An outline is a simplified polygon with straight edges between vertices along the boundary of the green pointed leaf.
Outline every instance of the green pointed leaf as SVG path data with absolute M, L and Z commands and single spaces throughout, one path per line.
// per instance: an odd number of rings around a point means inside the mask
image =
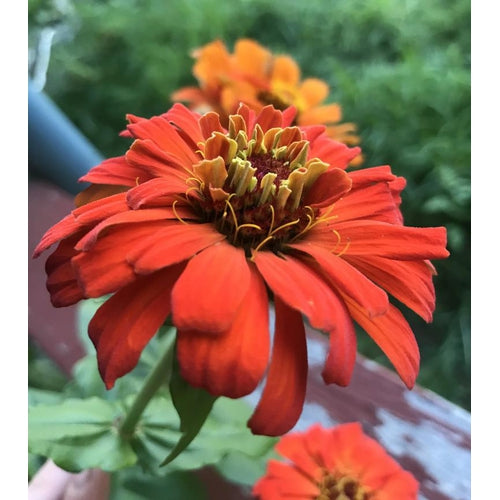
M 180 429 L 183 433 L 180 439 L 175 446 L 161 464 L 162 467 L 172 462 L 182 452 L 183 452 L 198 434 L 209 414 L 217 397 L 210 394 L 202 389 L 192 387 L 184 380 L 180 374 L 177 364 L 175 362 L 170 384 L 170 388 L 172 400 L 180 418 Z
M 69 399 L 58 405 L 39 405 L 29 408 L 28 418 L 29 432 L 28 444 L 30 452 L 50 458 L 63 469 L 74 472 L 80 471 L 84 469 L 97 467 L 107 471 L 114 471 L 132 465 L 137 461 L 137 457 L 129 443 L 120 437 L 116 423 L 122 411 L 118 404 L 101 400 L 96 397 L 83 400 Z

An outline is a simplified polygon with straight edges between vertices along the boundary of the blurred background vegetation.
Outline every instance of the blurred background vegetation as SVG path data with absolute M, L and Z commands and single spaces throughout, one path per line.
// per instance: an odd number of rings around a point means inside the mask
M 29 0 L 29 76 L 41 87 L 106 157 L 123 154 L 128 143 L 117 136 L 124 126 L 126 112 L 147 117 L 164 112 L 170 106 L 169 93 L 182 86 L 193 84 L 191 50 L 219 37 L 232 49 L 235 39 L 249 36 L 275 52 L 291 54 L 300 65 L 304 77 L 321 77 L 331 85 L 330 101 L 342 104 L 344 120 L 357 123 L 367 166 L 390 164 L 396 174 L 407 178 L 402 208 L 407 226 L 445 226 L 448 231 L 450 259 L 434 262 L 439 273 L 436 278 L 437 306 L 433 323 L 428 325 L 408 310 L 403 309 L 414 330 L 421 349 L 422 365 L 417 383 L 470 410 L 470 3 L 466 0 L 321 0 L 295 1 L 234 0 L 225 3 L 214 0 L 149 0 L 99 0 L 71 1 Z M 360 335 L 360 350 L 369 357 L 387 365 L 386 359 L 366 335 Z

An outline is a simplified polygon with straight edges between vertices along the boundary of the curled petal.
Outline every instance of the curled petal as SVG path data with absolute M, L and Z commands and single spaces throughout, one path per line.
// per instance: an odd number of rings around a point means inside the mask
M 47 281 L 46 285 L 50 295 L 51 302 L 54 307 L 65 307 L 76 303 L 85 298 L 86 298 L 82 289 L 79 285 L 71 260 L 77 253 L 74 249 L 75 242 L 81 237 L 77 234 L 69 238 L 60 242 L 57 248 L 48 258 L 45 265 L 45 269 L 47 274 Z
M 276 324 L 271 362 L 265 386 L 260 400 L 248 424 L 253 433 L 274 436 L 282 435 L 291 429 L 297 421 L 301 413 L 305 397 L 308 364 L 305 331 L 300 313 L 290 308 L 277 297 L 275 297 Z

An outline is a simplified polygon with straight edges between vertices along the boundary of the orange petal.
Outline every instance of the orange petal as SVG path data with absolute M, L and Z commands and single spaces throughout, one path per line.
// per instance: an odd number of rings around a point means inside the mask
M 111 216 L 99 223 L 81 239 L 75 247 L 77 250 L 88 251 L 97 240 L 101 232 L 105 229 L 115 225 L 153 221 L 176 219 L 178 216 L 188 218 L 190 217 L 190 212 L 181 207 L 175 211 L 170 208 L 156 208 L 136 210 L 128 210 Z
M 304 125 L 325 124 L 336 123 L 340 121 L 342 117 L 341 107 L 337 104 L 333 103 L 334 104 L 330 104 L 309 109 L 302 112 L 299 117 L 299 124 Z
M 260 496 L 260 498 L 267 500 L 311 500 L 320 498 L 320 491 L 316 483 L 305 476 L 292 465 L 284 463 L 271 459 L 268 463 L 266 475 L 254 486 L 253 493 Z
M 176 221 L 166 227 L 158 230 L 142 238 L 127 254 L 127 261 L 132 264 L 135 272 L 139 274 L 147 274 L 159 269 L 188 259 L 202 250 L 226 238 L 215 230 L 211 224 L 181 224 Z
M 179 133 L 191 147 L 195 151 L 199 142 L 203 140 L 199 124 L 200 114 L 190 110 L 180 103 L 175 103 L 163 116 L 167 119 L 177 128 Z
M 435 308 L 435 290 L 432 282 L 433 270 L 426 261 L 400 261 L 372 256 L 355 257 L 345 256 L 346 260 L 368 277 L 423 318 L 427 322 L 432 321 L 433 312 Z
M 184 194 L 188 188 L 186 179 L 182 179 L 175 175 L 166 175 L 162 177 L 152 179 L 133 188 L 127 192 L 127 203 L 130 208 L 136 210 L 144 206 L 163 206 L 171 204 L 175 200 L 177 195 Z
M 192 258 L 173 289 L 172 298 L 173 321 L 178 330 L 193 330 L 210 333 L 221 333 L 229 330 L 250 284 L 250 271 L 243 249 L 235 247 L 226 242 L 221 242 L 209 247 Z
M 196 162 L 198 158 L 194 151 L 180 138 L 176 128 L 171 125 L 164 117 L 155 116 L 150 119 L 144 120 L 133 124 L 129 124 L 127 128 L 136 139 L 143 139 L 151 140 L 161 150 L 181 159 L 183 163 L 188 163 Z
M 190 168 L 193 162 L 184 160 L 179 157 L 174 155 L 159 148 L 154 142 L 149 139 L 141 140 L 137 139 L 126 153 L 127 162 L 134 167 L 143 171 L 146 176 L 146 181 L 153 177 L 159 177 L 178 172 L 179 177 L 186 177 L 186 173 L 190 173 Z M 196 156 L 194 162 L 199 161 L 200 157 Z M 178 137 L 177 141 L 181 141 L 180 137 Z
M 305 395 L 308 368 L 306 339 L 301 314 L 285 305 L 279 297 L 275 297 L 276 322 L 271 362 L 265 386 L 260 400 L 248 424 L 253 433 L 271 436 L 279 436 L 290 430 L 296 423 L 302 411 Z
M 290 460 L 303 474 L 314 482 L 320 480 L 324 469 L 325 465 L 321 458 L 319 451 L 324 445 L 324 437 L 325 431 L 318 423 L 308 428 L 307 433 L 289 433 L 281 437 L 274 449 L 282 456 Z
M 387 182 L 378 182 L 376 184 L 353 190 L 336 203 L 335 208 L 335 214 L 339 222 L 358 219 L 369 219 L 392 224 L 402 224 L 402 216 Z
M 71 260 L 76 254 L 74 247 L 76 241 L 80 238 L 80 234 L 76 234 L 70 238 L 62 241 L 55 250 L 48 258 L 45 265 L 45 269 L 47 274 L 47 290 L 49 291 L 51 302 L 54 307 L 64 307 L 72 305 L 85 298 L 82 288 L 79 286 L 75 272 L 72 265 Z
M 145 346 L 163 323 L 170 312 L 170 296 L 171 288 L 183 267 L 174 266 L 147 277 L 139 279 L 116 293 L 99 308 L 89 324 L 89 335 L 96 348 L 99 371 L 108 389 L 112 388 L 117 378 L 123 376 L 135 367 Z
M 110 228 L 101 239 L 99 239 L 89 252 L 81 252 L 72 259 L 73 265 L 80 284 L 88 297 L 99 297 L 113 292 L 126 285 L 135 279 L 134 269 L 127 260 L 127 252 L 139 245 L 149 235 L 158 233 L 165 225 L 164 221 L 141 223 L 132 229 L 128 226 L 119 226 Z
M 125 197 L 126 193 L 120 193 L 115 195 L 97 200 L 77 208 L 48 230 L 44 235 L 34 251 L 33 258 L 37 257 L 53 244 L 67 237 L 86 226 L 94 224 L 110 216 L 127 209 Z
M 269 358 L 270 337 L 268 323 L 268 299 L 266 287 L 257 272 L 252 271 L 250 285 L 229 330 L 216 336 L 184 330 L 179 330 L 177 342 L 177 353 L 183 377 L 194 387 L 202 387 L 213 395 L 238 398 L 248 394 L 254 390 L 264 374 Z
M 138 180 L 142 182 L 147 179 L 143 170 L 132 166 L 126 161 L 125 156 L 121 156 L 108 159 L 94 167 L 86 174 L 78 180 L 82 182 L 88 182 L 98 184 L 107 184 L 129 186 L 135 186 Z
M 331 289 L 312 269 L 295 257 L 287 256 L 278 257 L 273 252 L 258 252 L 254 254 L 253 259 L 266 282 L 275 295 L 285 302 L 288 306 L 306 315 L 313 327 L 325 331 L 330 331 L 336 327 L 336 318 L 333 312 L 339 299 Z
M 373 255 L 400 260 L 435 259 L 445 258 L 450 254 L 446 249 L 446 229 L 442 227 L 418 228 L 395 225 L 374 221 L 351 221 L 335 224 L 335 228 L 342 237 L 341 245 L 349 242 L 349 246 L 347 251 L 349 255 Z
M 345 171 L 339 168 L 334 168 L 328 170 L 319 176 L 318 178 L 304 196 L 304 204 L 309 205 L 314 208 L 321 208 L 332 205 L 350 190 L 352 182 L 351 180 Z
M 298 65 L 291 57 L 287 56 L 276 56 L 273 61 L 273 66 L 271 76 L 271 81 L 275 80 L 285 82 L 293 86 L 298 85 L 300 77 L 300 70 Z
M 351 160 L 357 156 L 361 151 L 360 147 L 351 148 L 340 142 L 331 139 L 325 135 L 321 135 L 312 143 L 309 155 L 310 159 L 316 157 L 322 161 L 330 164 L 330 168 L 340 168 L 345 169 Z
M 331 285 L 336 289 L 348 295 L 368 311 L 371 317 L 385 313 L 388 309 L 389 303 L 386 292 L 371 281 L 358 270 L 340 257 L 327 250 L 316 245 L 312 242 L 304 242 L 290 245 L 291 247 L 304 252 L 313 257 L 318 264 L 321 272 L 329 280 Z
M 420 358 L 419 350 L 413 332 L 401 313 L 398 309 L 390 304 L 388 312 L 383 315 L 370 319 L 367 314 L 362 308 L 345 295 L 344 299 L 354 320 L 365 330 L 386 355 L 407 387 L 411 389 L 414 385 L 418 374 Z
M 324 101 L 327 97 L 329 92 L 329 86 L 322 80 L 315 78 L 306 78 L 301 84 L 299 88 L 299 92 L 301 96 L 306 102 L 309 107 L 313 107 Z
M 259 80 L 261 85 L 265 85 L 266 81 L 269 77 L 269 71 L 271 66 L 272 56 L 271 52 L 266 49 L 256 42 L 248 39 L 240 39 L 235 43 L 234 52 L 235 66 L 246 75 Z

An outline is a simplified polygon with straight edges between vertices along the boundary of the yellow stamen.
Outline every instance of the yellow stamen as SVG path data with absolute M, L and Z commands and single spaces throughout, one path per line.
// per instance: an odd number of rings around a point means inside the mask
M 271 221 L 268 234 L 268 238 L 270 236 L 274 226 L 275 218 L 275 211 L 273 205 L 269 205 L 269 207 L 271 211 Z
M 249 259 L 253 261 L 253 254 L 257 252 L 269 241 L 275 238 L 273 237 L 275 236 L 269 236 L 266 238 L 261 242 L 259 244 L 256 248 L 252 250 L 252 257 Z
M 176 218 L 182 223 L 186 225 L 188 225 L 188 223 L 183 220 L 178 214 L 176 210 L 175 206 L 178 202 L 178 200 L 174 200 L 174 201 L 172 204 L 172 210 Z
M 289 222 L 278 227 L 271 232 L 270 235 L 272 235 L 285 228 L 288 227 L 292 226 L 300 222 L 300 218 L 296 220 Z
M 262 228 L 255 224 L 247 223 L 238 226 L 235 231 L 233 239 L 233 243 L 236 242 L 237 235 L 240 229 L 245 228 L 252 228 L 262 231 Z

